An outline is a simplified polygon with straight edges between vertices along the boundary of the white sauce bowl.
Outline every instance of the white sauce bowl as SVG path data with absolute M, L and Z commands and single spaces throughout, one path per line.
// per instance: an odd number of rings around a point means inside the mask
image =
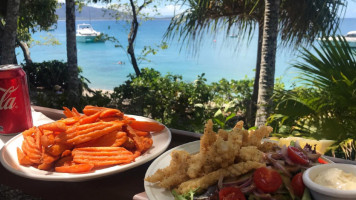
M 315 200 L 351 200 L 351 199 L 355 200 L 356 198 L 356 190 L 340 190 L 327 187 L 318 184 L 313 181 L 318 174 L 322 171 L 326 170 L 330 168 L 337 168 L 347 173 L 351 173 L 355 175 L 356 177 L 356 165 L 346 164 L 336 163 L 332 163 L 330 164 L 325 164 L 312 167 L 306 170 L 303 174 L 303 181 L 306 187 L 310 190 L 311 194 Z

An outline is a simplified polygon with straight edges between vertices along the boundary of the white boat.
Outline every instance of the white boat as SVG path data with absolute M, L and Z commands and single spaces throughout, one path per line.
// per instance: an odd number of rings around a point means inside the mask
M 349 32 L 344 36 L 347 42 L 349 43 L 350 47 L 356 48 L 356 31 L 351 31 Z
M 76 38 L 77 42 L 94 42 L 98 41 L 99 38 L 98 38 L 101 34 L 101 33 L 94 30 L 90 24 L 78 24 L 77 27 L 76 34 Z
M 356 31 L 351 31 L 349 32 L 345 35 L 344 36 L 345 39 L 348 43 L 351 48 L 356 48 Z M 332 41 L 333 41 L 333 37 L 329 37 L 329 40 Z M 318 38 L 318 40 L 321 40 L 321 38 Z M 337 36 L 335 39 L 338 40 Z M 323 40 L 325 40 L 324 38 Z

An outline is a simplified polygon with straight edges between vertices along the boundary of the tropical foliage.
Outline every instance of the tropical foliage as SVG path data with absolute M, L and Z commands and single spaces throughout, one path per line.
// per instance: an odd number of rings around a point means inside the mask
M 204 74 L 199 75 L 194 82 L 184 82 L 182 76 L 169 74 L 161 76 L 160 72 L 150 69 L 144 68 L 140 77 L 138 77 L 134 74 L 130 74 L 127 81 L 123 84 L 115 88 L 113 92 L 93 91 L 88 88 L 89 81 L 81 75 L 81 69 L 79 68 L 79 77 L 83 86 L 82 90 L 83 94 L 80 100 L 79 104 L 74 104 L 68 97 L 68 87 L 69 71 L 66 63 L 59 61 L 49 61 L 51 62 L 36 63 L 24 66 L 29 82 L 31 99 L 35 105 L 55 108 L 60 109 L 64 106 L 70 107 L 74 106 L 80 110 L 87 104 L 118 108 L 128 114 L 140 115 L 150 117 L 162 122 L 168 126 L 168 127 L 197 132 L 202 132 L 207 119 L 212 119 L 217 123 L 216 128 L 229 128 L 233 127 L 237 120 L 245 120 L 245 114 L 252 92 L 253 80 L 246 78 L 238 81 L 234 80 L 230 81 L 223 79 L 216 83 L 208 84 Z
M 79 75 L 78 77 L 81 82 L 82 87 L 80 93 L 85 95 L 81 95 L 79 104 L 72 101 L 68 96 L 68 88 L 71 87 L 69 83 L 70 75 L 69 77 L 70 72 L 67 63 L 56 60 L 52 61 L 47 61 L 40 63 L 33 63 L 29 65 L 24 65 L 23 68 L 27 74 L 29 89 L 30 87 L 30 94 L 32 103 L 39 106 L 49 107 L 54 108 L 61 109 L 65 106 L 70 107 L 74 106 L 83 107 L 88 104 L 99 105 L 103 106 L 108 104 L 110 101 L 108 97 L 101 92 L 97 92 L 90 90 L 88 86 L 89 80 L 81 75 L 82 70 L 78 67 Z
M 269 83 L 261 88 L 265 90 L 259 93 L 260 68 L 262 52 L 262 44 L 263 30 L 268 30 L 264 23 L 266 14 L 277 14 L 268 20 L 279 21 L 279 28 L 280 40 L 282 44 L 297 47 L 302 44 L 311 44 L 323 31 L 328 34 L 337 30 L 340 19 L 337 15 L 343 13 L 346 0 L 316 0 L 306 0 L 298 1 L 298 5 L 292 0 L 277 0 L 267 1 L 261 0 L 257 1 L 245 0 L 221 0 L 217 1 L 203 0 L 193 0 L 189 1 L 182 1 L 189 7 L 186 11 L 172 18 L 171 23 L 167 30 L 166 37 L 169 38 L 177 36 L 184 41 L 195 42 L 194 47 L 198 47 L 202 41 L 207 32 L 218 32 L 225 31 L 227 36 L 234 35 L 239 39 L 243 39 L 247 37 L 251 39 L 256 28 L 258 31 L 258 43 L 255 80 L 249 122 L 254 123 L 254 114 L 256 111 L 257 97 L 264 99 L 264 103 L 267 103 L 273 88 L 274 81 L 273 77 L 275 68 L 273 60 L 274 54 L 269 59 L 263 59 L 271 64 L 268 65 L 269 75 L 263 71 L 265 75 L 262 82 Z M 277 37 L 278 31 L 275 25 L 272 34 L 267 34 L 270 39 L 264 40 L 272 43 Z M 266 52 L 275 50 L 274 44 L 267 48 L 265 55 L 272 54 Z M 266 2 L 269 3 L 267 9 L 273 8 L 273 10 L 265 12 Z M 262 118 L 259 122 L 260 125 L 265 122 L 265 118 Z M 267 109 L 261 110 L 263 114 L 267 111 Z M 266 106 L 260 106 L 262 109 Z M 264 78 L 269 76 L 269 79 Z M 273 7 L 269 6 L 276 5 Z
M 275 113 L 270 117 L 269 121 L 278 132 L 284 134 L 302 135 L 320 139 L 324 138 L 338 141 L 338 144 L 349 139 L 356 139 L 354 131 L 356 128 L 356 65 L 355 52 L 351 49 L 346 41 L 342 37 L 334 38 L 332 40 L 326 39 L 321 41 L 310 50 L 304 49 L 301 53 L 302 62 L 295 63 L 293 67 L 299 69 L 300 73 L 299 79 L 302 87 L 298 87 L 292 90 L 280 90 L 275 92 L 274 98 L 276 105 Z

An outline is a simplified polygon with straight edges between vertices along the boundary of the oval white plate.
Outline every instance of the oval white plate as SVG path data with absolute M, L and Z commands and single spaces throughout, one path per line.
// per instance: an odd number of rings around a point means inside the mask
M 199 152 L 200 146 L 200 140 L 196 141 L 184 144 L 171 149 L 160 156 L 155 160 L 152 163 L 149 167 L 147 171 L 146 170 L 145 178 L 152 175 L 159 169 L 161 169 L 169 165 L 171 160 L 171 155 L 170 155 L 173 150 L 184 150 L 191 154 Z M 155 184 L 144 181 L 144 183 L 145 191 L 150 200 L 174 200 L 174 198 L 170 191 L 159 187 Z
M 171 132 L 166 126 L 165 129 L 160 132 L 155 133 L 151 133 L 153 141 L 153 146 L 146 152 L 140 156 L 136 158 L 135 162 L 127 164 L 114 166 L 93 171 L 94 172 L 76 174 L 72 173 L 63 173 L 51 172 L 43 170 L 40 170 L 36 168 L 23 166 L 19 164 L 17 156 L 17 147 L 21 147 L 23 140 L 22 133 L 16 136 L 7 142 L 4 146 L 1 151 L 0 160 L 4 167 L 13 173 L 17 174 L 17 175 L 33 179 L 48 181 L 60 181 L 71 182 L 82 181 L 95 178 L 109 175 L 125 171 L 127 170 L 143 164 L 155 158 L 165 151 L 170 143 L 171 139 Z M 126 115 L 134 118 L 139 121 L 155 121 L 148 118 L 132 115 Z
M 193 154 L 199 152 L 200 146 L 200 140 L 188 143 L 176 147 L 166 152 L 153 161 L 146 172 L 145 177 L 145 178 L 152 175 L 159 169 L 166 168 L 164 167 L 169 166 L 171 159 L 171 155 L 170 155 L 173 150 L 184 150 L 191 154 Z M 159 200 L 163 199 L 168 200 L 174 200 L 174 196 L 171 193 L 171 191 L 163 188 L 161 188 L 155 184 L 145 181 L 144 182 L 145 191 L 150 200 Z M 334 163 L 332 161 L 322 156 L 322 158 L 330 163 Z M 274 142 L 267 139 L 262 140 L 265 141 Z

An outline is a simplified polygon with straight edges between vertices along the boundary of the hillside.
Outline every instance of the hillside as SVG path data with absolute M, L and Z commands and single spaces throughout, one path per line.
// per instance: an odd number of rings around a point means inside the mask
M 83 6 L 81 12 L 80 12 L 76 10 L 75 16 L 76 14 L 76 20 L 90 20 L 88 19 L 95 20 L 113 20 L 115 19 L 115 15 L 116 13 L 114 11 L 102 8 L 98 8 L 86 6 Z M 65 14 L 66 16 L 65 9 L 65 4 L 59 4 L 61 5 L 58 9 L 57 7 L 56 14 L 58 15 L 58 19 L 61 20 L 65 20 Z M 125 16 L 126 15 L 122 13 L 118 13 L 122 16 L 121 17 Z

